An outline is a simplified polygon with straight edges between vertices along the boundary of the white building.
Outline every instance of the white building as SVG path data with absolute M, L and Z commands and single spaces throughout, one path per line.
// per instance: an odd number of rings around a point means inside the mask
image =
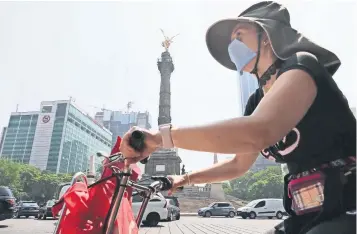
M 88 170 L 89 156 L 93 155 L 98 151 L 105 151 L 110 152 L 111 146 L 112 135 L 109 130 L 98 124 L 88 115 L 80 110 L 75 104 L 68 100 L 62 101 L 47 101 L 41 102 L 40 111 L 28 112 L 17 112 L 11 113 L 9 123 L 0 152 L 0 156 L 18 162 L 31 164 L 43 170 L 47 170 L 58 173 L 69 173 Z

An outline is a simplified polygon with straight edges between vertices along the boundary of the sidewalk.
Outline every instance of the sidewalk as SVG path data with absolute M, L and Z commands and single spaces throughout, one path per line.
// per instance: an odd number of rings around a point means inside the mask
M 198 216 L 198 214 L 196 213 L 180 213 L 181 216 Z

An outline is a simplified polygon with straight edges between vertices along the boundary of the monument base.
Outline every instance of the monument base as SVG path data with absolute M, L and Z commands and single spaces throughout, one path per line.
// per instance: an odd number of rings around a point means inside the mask
M 143 174 L 139 182 L 139 184 L 146 186 L 150 185 L 153 181 L 152 179 L 151 181 L 151 176 L 157 176 L 161 175 L 165 176 L 170 175 L 179 175 L 180 173 L 180 167 L 181 159 L 178 155 L 178 151 L 175 149 L 159 149 L 153 153 L 145 166 L 145 174 Z M 162 192 L 163 195 L 167 195 L 167 192 Z
M 175 149 L 159 149 L 153 153 L 145 166 L 145 174 L 147 174 L 151 176 L 158 175 L 165 175 L 163 176 L 172 175 L 179 175 L 180 173 L 180 167 L 181 159 L 178 155 L 178 151 Z
M 222 183 L 211 183 L 210 186 L 210 198 L 224 201 L 225 200 L 225 196 L 223 188 Z

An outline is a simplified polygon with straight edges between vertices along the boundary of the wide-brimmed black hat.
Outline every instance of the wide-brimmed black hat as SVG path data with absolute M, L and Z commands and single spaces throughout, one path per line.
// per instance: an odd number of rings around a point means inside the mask
M 249 22 L 257 24 L 265 31 L 270 41 L 274 53 L 280 60 L 286 60 L 294 54 L 303 51 L 311 53 L 315 55 L 321 64 L 325 66 L 328 71 L 331 75 L 335 73 L 341 64 L 339 58 L 333 53 L 316 44 L 291 27 L 290 22 L 290 16 L 288 10 L 282 5 L 272 1 L 265 1 L 253 5 L 240 14 L 238 18 L 221 20 L 212 25 L 208 30 L 206 36 L 206 42 L 211 55 L 222 65 L 232 70 L 236 70 L 236 66 L 231 60 L 228 53 L 228 47 L 231 41 L 231 34 L 233 30 L 239 22 Z

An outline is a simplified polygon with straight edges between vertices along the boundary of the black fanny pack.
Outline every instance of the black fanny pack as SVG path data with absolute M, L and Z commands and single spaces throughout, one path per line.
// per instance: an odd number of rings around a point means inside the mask
M 333 217 L 347 211 L 348 207 L 345 206 L 344 197 L 344 189 L 350 174 L 355 174 L 355 157 L 348 157 L 350 158 L 336 160 L 322 165 L 319 167 L 299 173 L 285 175 L 284 180 L 284 207 L 286 212 L 292 216 L 276 227 L 277 230 L 284 226 L 285 233 L 294 234 L 299 233 L 317 224 L 322 220 Z
M 351 173 L 355 170 L 355 157 L 351 157 L 344 159 L 340 159 L 323 164 L 316 168 L 311 169 L 297 174 L 289 175 L 286 181 L 287 183 L 287 199 L 291 199 L 291 209 L 295 215 L 303 215 L 309 213 L 321 211 L 325 198 L 325 190 L 326 176 L 326 171 L 334 170 L 337 177 L 333 178 L 339 180 L 342 184 L 346 183 L 346 176 Z

